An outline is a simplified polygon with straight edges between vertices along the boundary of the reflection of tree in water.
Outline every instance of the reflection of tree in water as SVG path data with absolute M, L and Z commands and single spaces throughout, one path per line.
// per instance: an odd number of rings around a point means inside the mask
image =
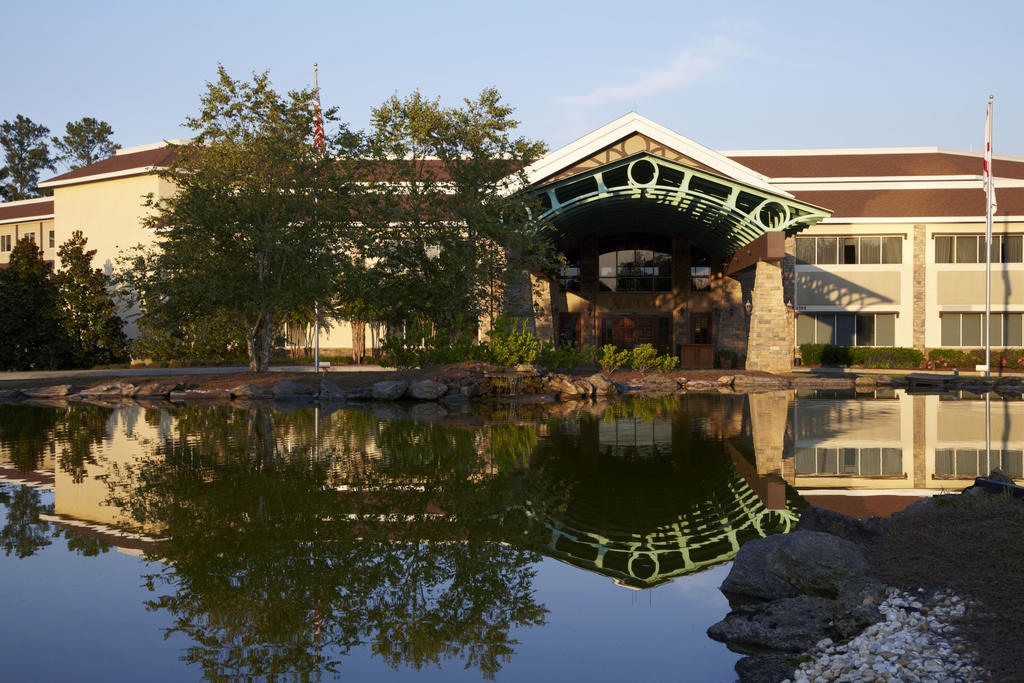
M 53 430 L 58 421 L 60 413 L 52 408 L 17 404 L 19 405 L 5 405 L 0 412 L 0 443 L 5 447 L 8 457 L 16 468 L 22 471 L 32 471 L 41 467 L 45 456 L 51 447 Z
M 5 525 L 0 531 L 0 544 L 6 556 L 13 553 L 19 558 L 27 558 L 52 543 L 47 522 L 39 519 L 40 514 L 52 513 L 53 506 L 43 504 L 40 492 L 28 486 L 10 486 L 0 485 L 0 504 L 7 506 Z
M 173 629 L 193 639 L 184 659 L 202 666 L 208 678 L 341 670 L 341 656 L 355 646 L 367 645 L 389 665 L 421 667 L 458 659 L 490 679 L 515 652 L 511 629 L 544 623 L 546 610 L 532 600 L 534 553 L 495 542 L 510 532 L 500 519 L 510 488 L 494 478 L 478 481 L 476 440 L 473 432 L 410 422 L 379 422 L 345 410 L 334 414 L 327 423 L 350 430 L 317 459 L 311 457 L 309 410 L 283 414 L 264 408 L 239 411 L 208 409 L 182 412 L 178 427 L 159 444 L 156 459 L 121 469 L 111 476 L 112 499 L 146 529 L 160 529 L 162 570 L 148 578 L 149 588 L 159 594 L 148 606 L 174 615 Z M 359 441 L 376 443 L 379 467 L 358 467 L 335 461 L 367 456 Z M 340 492 L 327 484 L 340 471 L 346 472 L 347 489 Z

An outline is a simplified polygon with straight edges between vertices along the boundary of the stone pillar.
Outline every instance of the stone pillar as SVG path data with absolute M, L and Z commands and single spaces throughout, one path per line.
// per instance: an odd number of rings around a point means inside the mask
M 596 346 L 598 342 L 597 325 L 597 297 L 599 289 L 599 251 L 598 242 L 594 237 L 584 241 L 581 247 L 580 262 L 580 277 L 581 297 L 587 302 L 581 314 L 581 344 L 588 346 Z
M 925 333 L 926 313 L 926 251 L 927 247 L 926 228 L 925 224 L 913 224 L 913 264 L 912 268 L 913 284 L 913 307 L 912 311 L 913 323 L 913 347 L 923 353 L 926 347 Z
M 774 373 L 785 373 L 791 370 L 794 347 L 792 315 L 785 305 L 783 295 L 783 284 L 780 264 L 758 261 L 755 267 L 755 277 L 751 300 L 752 306 L 748 339 L 746 369 Z
M 555 312 L 553 305 L 552 291 L 559 287 L 558 283 L 537 275 L 532 275 L 533 308 L 535 315 L 536 334 L 539 339 L 557 343 L 555 336 Z
M 688 240 L 675 236 L 672 240 L 672 283 L 673 301 L 672 324 L 673 348 L 671 353 L 676 354 L 680 345 L 689 343 L 689 321 L 687 315 L 687 301 L 689 297 L 690 250 Z

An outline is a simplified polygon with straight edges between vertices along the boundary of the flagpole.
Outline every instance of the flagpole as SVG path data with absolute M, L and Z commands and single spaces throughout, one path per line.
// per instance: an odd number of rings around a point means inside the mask
M 989 377 L 991 373 L 991 327 L 990 323 L 991 311 L 991 253 L 993 217 L 992 212 L 992 203 L 994 183 L 991 156 L 993 105 L 993 95 L 989 96 L 986 130 L 985 166 L 986 176 L 986 281 L 985 322 L 984 332 L 986 345 L 985 352 L 985 377 Z
M 319 374 L 319 370 L 320 366 L 319 361 L 320 320 L 318 303 L 314 302 L 315 331 L 314 352 L 314 362 L 315 374 Z M 316 93 L 317 101 L 317 109 L 319 113 L 319 99 L 318 76 L 318 64 L 314 62 L 314 89 Z

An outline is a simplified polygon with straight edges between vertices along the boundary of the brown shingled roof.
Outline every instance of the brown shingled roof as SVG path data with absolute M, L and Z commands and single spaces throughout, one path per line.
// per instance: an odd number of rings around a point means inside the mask
M 54 212 L 54 204 L 52 198 L 51 200 L 40 202 L 35 202 L 26 204 L 18 203 L 10 204 L 0 203 L 0 221 L 4 222 L 8 222 L 16 220 L 20 218 L 30 218 L 44 216 L 52 216 Z
M 985 214 L 984 194 L 980 188 L 974 189 L 924 189 L 902 190 L 854 190 L 794 191 L 794 195 L 801 200 L 831 209 L 835 218 L 863 217 L 884 218 L 949 216 L 954 217 L 979 217 Z M 1024 215 L 1024 188 L 1004 188 L 997 190 L 998 216 L 1013 215 Z
M 80 179 L 84 181 L 93 176 L 137 169 L 144 169 L 150 167 L 165 167 L 174 160 L 178 153 L 172 148 L 166 146 L 154 149 L 116 155 L 81 168 L 70 171 L 45 181 L 45 183 L 59 182 Z
M 939 175 L 980 175 L 982 171 L 982 160 L 980 156 L 942 152 L 855 154 L 802 154 L 794 151 L 793 155 L 737 156 L 731 158 L 735 161 L 772 178 L 807 177 L 920 176 Z M 1024 179 L 1024 161 L 1015 161 L 994 159 L 993 170 L 996 177 Z

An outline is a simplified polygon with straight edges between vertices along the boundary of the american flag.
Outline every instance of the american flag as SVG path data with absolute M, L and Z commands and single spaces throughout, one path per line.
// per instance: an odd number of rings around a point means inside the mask
M 993 211 L 996 209 L 996 198 L 992 173 L 992 129 L 993 107 L 992 97 L 990 98 L 987 108 L 985 138 L 985 146 L 983 168 L 983 176 L 984 182 L 983 187 L 986 193 L 986 196 L 991 203 L 991 207 Z
M 314 143 L 317 149 L 322 152 L 326 150 L 324 129 L 320 103 L 320 96 L 318 82 L 318 71 L 316 63 L 315 66 L 314 75 L 315 91 L 315 95 L 313 115 Z

